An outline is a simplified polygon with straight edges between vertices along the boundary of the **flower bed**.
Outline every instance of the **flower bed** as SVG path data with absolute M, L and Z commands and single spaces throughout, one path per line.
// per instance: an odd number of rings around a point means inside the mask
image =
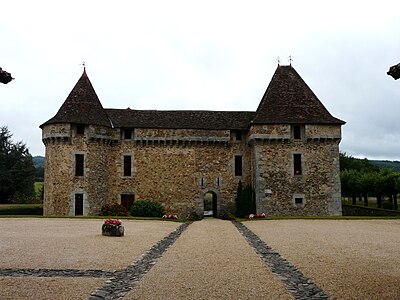
M 260 213 L 262 214 L 254 214 L 246 215 L 245 218 L 246 219 L 263 218 L 267 217 L 266 216 L 265 213 Z
M 121 221 L 117 219 L 108 219 L 106 220 L 105 220 L 102 226 L 102 235 L 107 236 L 124 236 L 124 228 Z
M 166 214 L 161 218 L 166 219 L 178 219 L 178 216 L 174 214 Z

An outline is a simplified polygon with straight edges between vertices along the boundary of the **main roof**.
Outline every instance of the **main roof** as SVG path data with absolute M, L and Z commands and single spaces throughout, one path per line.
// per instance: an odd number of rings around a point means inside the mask
M 242 111 L 206 111 L 184 110 L 170 111 L 148 110 L 116 109 L 103 109 L 101 104 L 88 78 L 85 70 L 73 89 L 55 116 L 40 126 L 57 123 L 78 123 L 126 128 L 157 128 L 223 130 L 228 129 L 246 129 L 252 124 L 336 124 L 341 125 L 345 122 L 332 116 L 302 79 L 292 66 L 278 66 L 266 91 L 258 107 L 256 112 Z
M 242 129 L 246 129 L 255 115 L 255 112 L 241 111 L 200 111 L 188 110 L 170 111 L 148 110 L 114 109 L 105 109 L 112 122 L 115 127 L 146 128 L 159 128 L 182 129 L 205 129 L 209 130 Z

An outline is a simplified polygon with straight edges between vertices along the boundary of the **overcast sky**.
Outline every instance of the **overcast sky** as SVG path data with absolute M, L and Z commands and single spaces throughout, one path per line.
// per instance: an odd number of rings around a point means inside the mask
M 0 26 L 0 66 L 16 79 L 6 85 L 0 83 L 0 126 L 6 125 L 14 135 L 12 140 L 26 143 L 32 155 L 44 155 L 45 150 L 41 140 L 40 125 L 55 115 L 82 73 L 82 61 L 86 62 L 88 75 L 104 108 L 219 110 L 238 110 L 255 111 L 276 69 L 278 55 L 282 64 L 288 64 L 289 55 L 293 56 L 293 66 L 322 102 L 334 116 L 348 122 L 342 129 L 343 137 L 340 146 L 341 151 L 353 156 L 374 159 L 400 160 L 400 82 L 387 75 L 389 67 L 400 62 L 400 1 L 377 1 L 211 1 L 82 1 L 14 1 L 1 1 Z

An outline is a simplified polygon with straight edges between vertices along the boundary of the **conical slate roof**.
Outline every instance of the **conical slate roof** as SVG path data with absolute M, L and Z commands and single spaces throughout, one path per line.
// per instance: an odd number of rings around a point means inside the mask
M 292 66 L 278 66 L 264 95 L 257 109 L 253 124 L 341 124 L 345 124 L 345 122 L 332 116 Z
M 111 127 L 110 121 L 86 73 L 85 68 L 82 75 L 72 90 L 55 116 L 40 126 L 41 127 L 48 124 L 61 123 L 76 123 L 96 125 Z

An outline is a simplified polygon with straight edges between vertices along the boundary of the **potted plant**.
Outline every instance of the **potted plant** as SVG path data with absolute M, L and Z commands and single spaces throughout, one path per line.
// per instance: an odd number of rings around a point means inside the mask
M 107 236 L 124 236 L 124 228 L 121 221 L 117 219 L 108 219 L 106 220 L 105 220 L 102 226 L 102 235 Z

